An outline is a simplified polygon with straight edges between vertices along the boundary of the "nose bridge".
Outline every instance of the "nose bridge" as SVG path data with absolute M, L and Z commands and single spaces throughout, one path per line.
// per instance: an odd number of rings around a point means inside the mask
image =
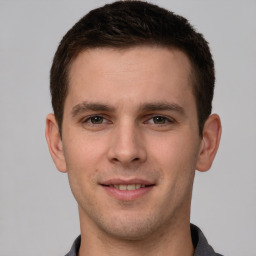
M 135 162 L 144 161 L 146 157 L 146 153 L 143 144 L 143 140 L 138 127 L 135 122 L 133 122 L 130 120 L 125 120 L 117 124 L 114 130 L 111 138 L 112 142 L 109 151 L 109 157 L 111 161 L 118 162 L 124 164 L 129 164 Z

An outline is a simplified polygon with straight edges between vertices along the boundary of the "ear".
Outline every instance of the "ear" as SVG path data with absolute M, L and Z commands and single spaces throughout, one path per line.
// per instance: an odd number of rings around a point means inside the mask
M 204 127 L 202 135 L 201 147 L 197 161 L 196 169 L 203 172 L 209 170 L 211 166 L 218 149 L 221 135 L 221 123 L 220 118 L 217 114 L 213 114 L 209 116 L 209 117 L 206 121 Z
M 59 131 L 58 124 L 54 115 L 55 114 L 48 114 L 47 118 L 46 119 L 46 125 L 45 134 L 48 145 L 49 151 L 57 169 L 62 172 L 66 172 L 67 171 L 65 157 L 64 158 L 63 146 L 61 138 Z

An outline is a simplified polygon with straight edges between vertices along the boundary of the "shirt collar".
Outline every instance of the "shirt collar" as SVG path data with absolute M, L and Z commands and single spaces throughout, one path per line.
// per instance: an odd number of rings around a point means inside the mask
M 190 226 L 191 228 L 191 232 L 192 240 L 195 250 L 194 252 L 194 256 L 222 256 L 219 254 L 215 253 L 213 249 L 209 244 L 206 238 L 201 230 L 196 226 L 192 224 Z
M 194 256 L 221 256 L 221 255 L 214 252 L 213 248 L 209 245 L 207 240 L 202 231 L 196 226 L 192 224 L 189 226 L 191 227 L 191 231 L 192 241 L 195 249 L 194 254 Z M 69 253 L 64 256 L 78 256 L 78 252 L 80 247 L 81 241 L 81 236 L 78 236 L 74 242 Z

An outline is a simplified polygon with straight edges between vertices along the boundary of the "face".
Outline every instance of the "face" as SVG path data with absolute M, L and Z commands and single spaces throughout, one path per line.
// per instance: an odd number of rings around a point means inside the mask
M 198 122 L 195 99 L 192 92 L 191 66 L 187 56 L 180 51 L 162 48 L 142 46 L 124 50 L 106 49 L 94 49 L 83 52 L 74 61 L 70 70 L 69 89 L 64 108 L 62 143 L 65 165 L 63 171 L 67 171 L 72 191 L 78 203 L 81 222 L 91 228 L 94 232 L 103 233 L 116 237 L 130 239 L 138 239 L 157 233 L 162 232 L 175 223 L 189 219 L 192 185 L 201 145 L 198 128 Z

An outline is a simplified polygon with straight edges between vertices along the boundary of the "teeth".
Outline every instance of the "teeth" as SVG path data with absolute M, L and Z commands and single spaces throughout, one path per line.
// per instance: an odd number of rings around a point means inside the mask
M 127 190 L 127 186 L 125 185 L 119 185 L 119 189 L 122 190 Z
M 138 184 L 136 184 L 136 189 L 138 189 L 143 185 Z
M 135 190 L 136 186 L 135 184 L 131 185 L 127 185 L 127 190 Z
M 110 185 L 110 187 L 114 187 L 115 188 L 123 191 L 124 190 L 133 190 L 143 188 L 146 186 L 143 184 L 130 184 L 128 185 L 120 184 L 118 185 Z

